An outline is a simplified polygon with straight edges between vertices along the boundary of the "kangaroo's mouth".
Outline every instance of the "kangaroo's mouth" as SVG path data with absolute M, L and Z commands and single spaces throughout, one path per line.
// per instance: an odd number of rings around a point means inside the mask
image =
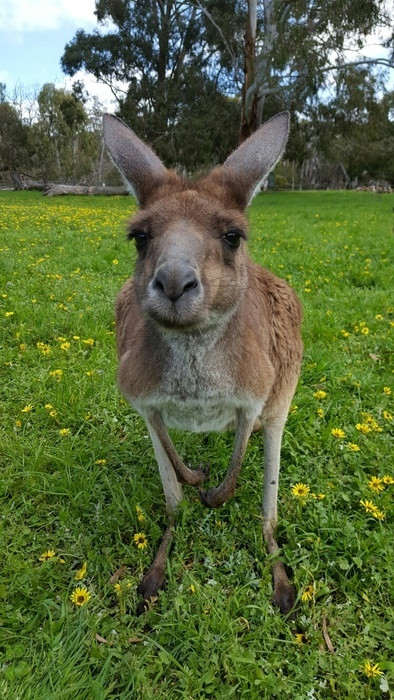
M 203 325 L 208 315 L 200 308 L 195 308 L 194 304 L 191 309 L 189 304 L 180 303 L 180 299 L 175 302 L 165 302 L 156 300 L 154 303 L 150 302 L 144 304 L 143 312 L 157 324 L 165 329 L 180 331 L 187 331 L 195 329 Z

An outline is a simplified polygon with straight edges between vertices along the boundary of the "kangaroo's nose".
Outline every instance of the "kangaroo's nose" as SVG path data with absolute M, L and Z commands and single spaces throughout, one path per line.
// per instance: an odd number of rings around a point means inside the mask
M 198 282 L 195 271 L 188 265 L 180 267 L 172 267 L 168 265 L 162 265 L 157 271 L 153 281 L 153 287 L 172 301 L 176 301 L 184 294 L 198 287 Z

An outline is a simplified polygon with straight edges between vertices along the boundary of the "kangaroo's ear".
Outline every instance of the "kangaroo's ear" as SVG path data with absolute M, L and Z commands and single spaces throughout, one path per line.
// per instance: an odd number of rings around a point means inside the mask
M 151 149 L 139 139 L 133 131 L 119 118 L 110 114 L 104 114 L 103 119 L 103 131 L 105 143 L 115 164 L 127 182 L 138 201 L 143 206 L 150 194 L 163 180 L 167 171 L 161 161 Z
M 284 152 L 289 134 L 290 118 L 289 112 L 282 112 L 271 118 L 256 131 L 229 156 L 223 165 L 223 174 L 227 173 L 236 180 L 237 188 L 241 190 L 238 194 L 245 207 L 259 190 L 262 183 L 279 160 Z

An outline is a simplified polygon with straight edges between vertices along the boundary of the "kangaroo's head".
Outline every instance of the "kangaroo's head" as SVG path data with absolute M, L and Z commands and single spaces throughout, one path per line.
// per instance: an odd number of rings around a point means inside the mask
M 140 210 L 130 223 L 129 237 L 134 239 L 138 254 L 135 275 L 136 291 L 142 312 L 161 327 L 178 332 L 207 327 L 229 317 L 236 309 L 248 285 L 247 222 L 244 213 L 246 207 L 284 151 L 288 135 L 289 125 L 289 113 L 281 113 L 271 119 L 230 155 L 222 166 L 216 168 L 208 175 L 196 181 L 185 181 L 166 168 L 152 150 L 146 145 L 117 116 L 104 115 L 104 138 L 113 160 L 130 186 L 140 205 Z

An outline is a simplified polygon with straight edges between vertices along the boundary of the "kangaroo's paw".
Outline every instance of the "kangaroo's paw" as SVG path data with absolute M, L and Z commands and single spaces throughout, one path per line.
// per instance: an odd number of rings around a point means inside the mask
M 137 615 L 139 616 L 148 610 L 156 599 L 159 591 L 164 587 L 165 581 L 165 574 L 164 567 L 152 565 L 144 577 L 137 588 L 137 592 L 141 595 L 143 599 L 139 604 L 137 608 Z

